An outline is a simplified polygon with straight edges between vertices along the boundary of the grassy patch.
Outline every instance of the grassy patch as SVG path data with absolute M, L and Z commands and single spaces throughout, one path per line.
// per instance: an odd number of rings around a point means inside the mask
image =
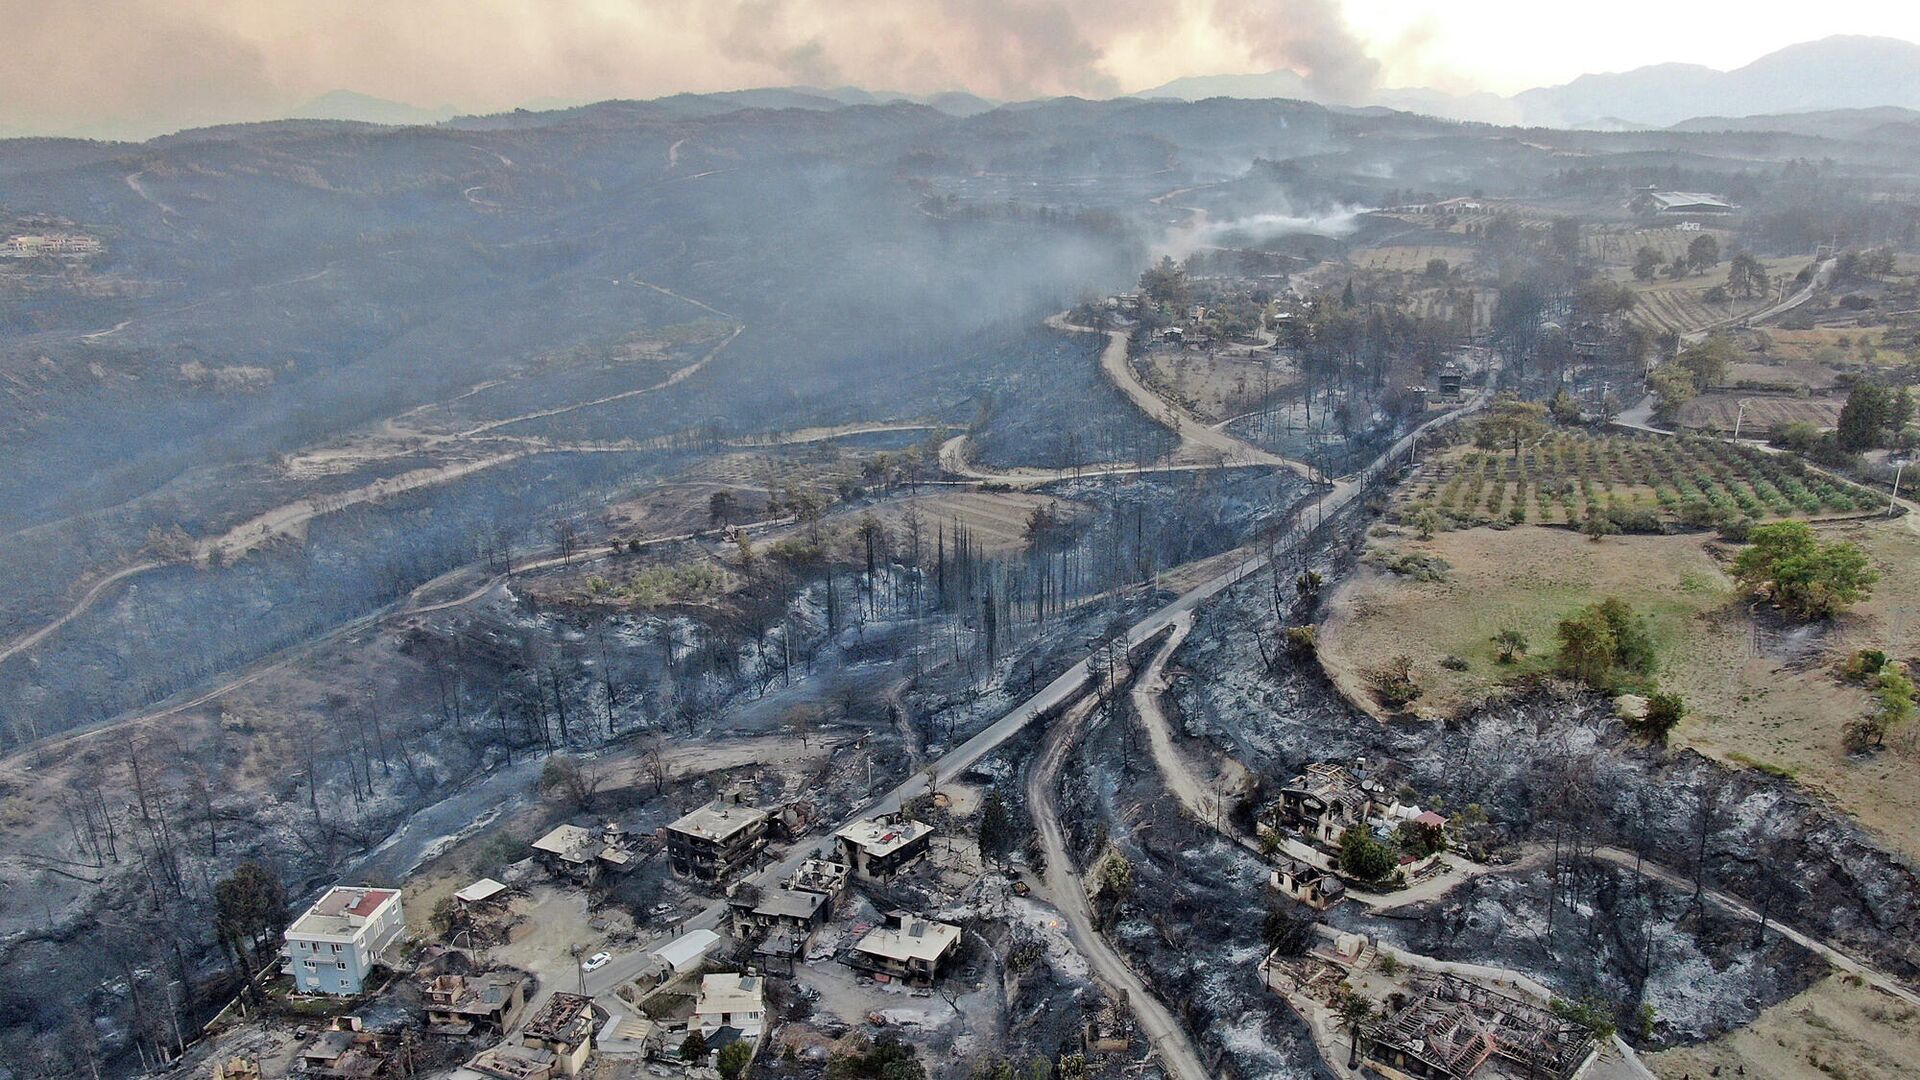
M 1658 657 L 1657 685 L 1682 696 L 1690 711 L 1672 735 L 1672 744 L 1787 779 L 1819 792 L 1909 856 L 1920 855 L 1920 786 L 1911 782 L 1920 760 L 1920 731 L 1911 725 L 1889 737 L 1885 750 L 1865 758 L 1848 755 L 1843 731 L 1872 707 L 1866 689 L 1837 675 L 1847 655 L 1868 646 L 1902 659 L 1920 655 L 1920 536 L 1901 520 L 1826 522 L 1817 527 L 1823 539 L 1846 539 L 1863 546 L 1881 577 L 1873 597 L 1829 625 L 1791 626 L 1771 616 L 1757 623 L 1708 548 L 1719 543 L 1705 535 L 1621 536 L 1594 543 L 1569 530 L 1528 527 L 1441 532 L 1429 541 L 1413 540 L 1404 530 L 1372 540 L 1376 550 L 1334 595 L 1318 648 L 1330 672 L 1358 699 L 1368 695 L 1360 674 L 1389 656 L 1410 655 L 1424 693 L 1415 708 L 1436 713 L 1457 710 L 1514 681 L 1553 670 L 1557 622 L 1573 610 L 1607 596 L 1618 596 L 1647 617 Z M 1453 567 L 1444 581 L 1423 581 L 1385 571 L 1384 565 L 1412 553 L 1445 559 Z M 1516 663 L 1502 665 L 1494 636 L 1510 625 L 1528 638 L 1529 650 Z M 1468 661 L 1463 671 L 1441 666 L 1449 654 Z

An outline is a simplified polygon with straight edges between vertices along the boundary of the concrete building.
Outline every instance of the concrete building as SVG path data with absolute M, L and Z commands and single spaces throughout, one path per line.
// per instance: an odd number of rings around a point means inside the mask
M 405 924 L 400 891 L 394 890 L 334 886 L 285 930 L 282 972 L 291 975 L 298 993 L 359 994 L 368 973 L 403 939 Z
M 609 822 L 596 831 L 572 824 L 561 824 L 532 844 L 535 859 L 551 873 L 581 884 L 592 884 L 603 874 L 621 873 L 634 866 L 634 850 L 618 826 Z
M 893 815 L 857 822 L 841 829 L 836 835 L 842 859 L 852 870 L 853 875 L 863 880 L 881 882 L 889 880 L 929 851 L 933 829 L 929 824 L 911 820 L 897 820 Z
M 750 896 L 737 896 L 729 901 L 735 936 L 753 940 L 775 930 L 789 930 L 803 943 L 811 939 L 815 932 L 832 916 L 832 903 L 827 894 L 783 886 Z
M 690 812 L 666 827 L 669 866 L 676 875 L 714 884 L 725 883 L 752 865 L 766 845 L 769 816 L 766 812 L 744 804 L 735 799 L 721 800 Z
M 737 1031 L 740 1038 L 757 1039 L 761 1035 L 765 1016 L 764 983 L 759 976 L 734 973 L 714 973 L 703 976 L 696 1002 L 691 1027 L 708 1039 L 726 1027 Z
M 902 913 L 894 913 L 887 916 L 884 924 L 865 935 L 852 951 L 851 962 L 856 969 L 916 984 L 931 984 L 957 950 L 962 935 L 959 927 Z
M 423 987 L 423 1009 L 429 1031 L 435 1034 L 463 1036 L 480 1030 L 501 1034 L 517 1023 L 525 1006 L 525 979 L 517 973 L 499 972 L 473 976 L 448 974 L 435 977 Z

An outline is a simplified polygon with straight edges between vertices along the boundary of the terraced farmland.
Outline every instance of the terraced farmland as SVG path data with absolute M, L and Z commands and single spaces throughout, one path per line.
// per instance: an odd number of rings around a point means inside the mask
M 1702 235 L 1713 235 L 1724 253 L 1733 241 L 1733 234 L 1717 229 L 1685 230 L 1672 227 L 1658 227 L 1616 231 L 1597 231 L 1588 233 L 1584 238 L 1586 254 L 1607 265 L 1630 267 L 1641 247 L 1653 247 L 1667 263 L 1684 254 L 1691 243 Z
M 1437 463 L 1403 496 L 1464 523 L 1580 524 L 1592 512 L 1655 514 L 1663 522 L 1685 517 L 1699 524 L 1711 519 L 1806 517 L 1857 512 L 1873 505 L 1869 491 L 1812 473 L 1797 459 L 1710 439 L 1635 435 L 1600 436 L 1562 432 L 1522 448 L 1517 456 L 1507 451 L 1459 450 Z
M 1472 248 L 1452 245 L 1392 245 L 1362 251 L 1353 256 L 1354 262 L 1363 268 L 1388 272 L 1422 274 L 1431 259 L 1443 259 L 1453 268 L 1470 264 L 1475 256 Z

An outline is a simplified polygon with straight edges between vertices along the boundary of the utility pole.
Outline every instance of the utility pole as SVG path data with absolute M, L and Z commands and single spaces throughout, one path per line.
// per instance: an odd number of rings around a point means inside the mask
M 1744 412 L 1748 404 L 1750 399 L 1742 399 L 1738 404 L 1738 408 L 1735 427 L 1733 431 L 1732 441 L 1737 444 L 1739 440 L 1740 431 L 1744 417 Z
M 1896 470 L 1893 482 L 1888 511 L 1888 517 L 1894 516 L 1898 508 L 1899 494 L 1901 479 L 1907 461 L 1905 457 L 1901 457 L 1895 460 Z

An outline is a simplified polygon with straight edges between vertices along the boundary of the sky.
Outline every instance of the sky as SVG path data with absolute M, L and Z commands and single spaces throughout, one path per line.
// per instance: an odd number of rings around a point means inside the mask
M 1891 0 L 1746 0 L 1731 18 L 1725 4 L 1624 0 L 1575 4 L 1522 0 L 0 0 L 0 37 L 9 42 L 9 63 L 0 67 L 0 132 L 144 136 L 192 125 L 277 116 L 327 92 L 344 89 L 421 106 L 482 112 L 532 105 L 776 85 L 853 85 L 912 93 L 964 89 L 998 100 L 1064 94 L 1094 97 L 1137 91 L 1188 75 L 1296 69 L 1328 100 L 1360 102 L 1376 87 L 1421 85 L 1502 93 L 1665 60 L 1735 67 L 1781 46 L 1840 32 L 1920 39 L 1920 3 Z

